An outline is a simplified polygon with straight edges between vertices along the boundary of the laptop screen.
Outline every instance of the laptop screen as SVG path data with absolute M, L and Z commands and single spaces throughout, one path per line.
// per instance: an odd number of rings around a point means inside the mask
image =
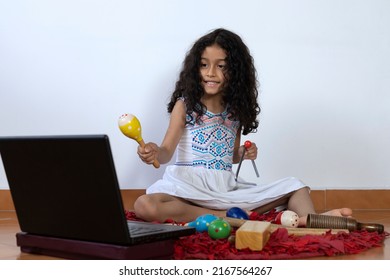
M 87 135 L 85 136 L 0 137 L 0 151 L 4 167 L 20 226 L 22 231 L 33 234 L 119 244 L 128 244 L 130 239 L 119 187 L 109 142 L 108 135 Z

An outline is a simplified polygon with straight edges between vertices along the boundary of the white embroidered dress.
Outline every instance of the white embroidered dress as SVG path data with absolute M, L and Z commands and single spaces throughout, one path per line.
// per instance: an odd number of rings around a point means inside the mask
M 208 111 L 202 116 L 200 124 L 195 122 L 195 114 L 187 115 L 187 124 L 183 135 L 178 145 L 176 159 L 176 163 L 167 167 L 162 179 L 157 181 L 146 190 L 146 194 L 157 193 L 164 193 L 174 196 L 183 198 L 196 204 L 207 208 L 224 210 L 233 207 L 239 207 L 244 209 L 251 210 L 268 203 L 286 194 L 305 186 L 301 181 L 292 177 L 285 178 L 269 184 L 261 185 L 246 182 L 240 177 L 236 183 L 235 176 L 232 170 L 232 165 L 234 146 L 237 131 L 240 123 L 229 119 L 226 109 L 222 114 L 214 114 Z

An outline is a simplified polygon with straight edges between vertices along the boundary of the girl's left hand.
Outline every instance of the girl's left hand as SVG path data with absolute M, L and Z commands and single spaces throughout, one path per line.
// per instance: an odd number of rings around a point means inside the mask
M 258 153 L 258 149 L 255 143 L 254 142 L 250 142 L 250 144 L 251 144 L 249 148 L 246 148 L 244 144 L 245 149 L 245 153 L 244 158 L 245 159 L 255 160 L 257 157 Z M 243 150 L 242 148 L 241 150 Z

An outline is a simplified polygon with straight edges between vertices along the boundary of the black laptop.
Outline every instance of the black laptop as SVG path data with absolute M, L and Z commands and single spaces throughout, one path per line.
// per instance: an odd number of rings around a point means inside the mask
M 35 235 L 122 245 L 131 245 L 181 237 L 195 233 L 195 228 L 189 227 L 132 221 L 127 221 L 123 205 L 108 136 L 104 135 L 79 135 L 77 136 L 42 136 L 20 137 L 0 137 L 0 153 L 14 204 L 21 231 Z

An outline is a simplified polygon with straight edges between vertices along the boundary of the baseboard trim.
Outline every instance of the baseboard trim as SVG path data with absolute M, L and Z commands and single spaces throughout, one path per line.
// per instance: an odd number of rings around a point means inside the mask
M 140 196 L 144 194 L 145 194 L 145 189 L 123 189 L 125 190 L 121 190 L 122 200 L 125 208 L 128 209 L 133 209 L 133 206 L 136 199 Z M 0 190 L 0 211 L 6 211 L 15 210 L 10 190 Z
M 344 207 L 348 207 L 354 210 L 390 210 L 390 190 L 387 189 L 383 190 L 373 190 L 312 190 L 311 195 L 314 205 L 317 210 L 326 210 Z M 139 196 L 145 194 L 145 189 L 123 189 L 121 191 L 124 207 L 129 210 L 133 209 L 134 202 Z M 11 195 L 9 190 L 0 190 L 0 210 L 5 211 L 10 210 L 14 210 L 14 207 Z

